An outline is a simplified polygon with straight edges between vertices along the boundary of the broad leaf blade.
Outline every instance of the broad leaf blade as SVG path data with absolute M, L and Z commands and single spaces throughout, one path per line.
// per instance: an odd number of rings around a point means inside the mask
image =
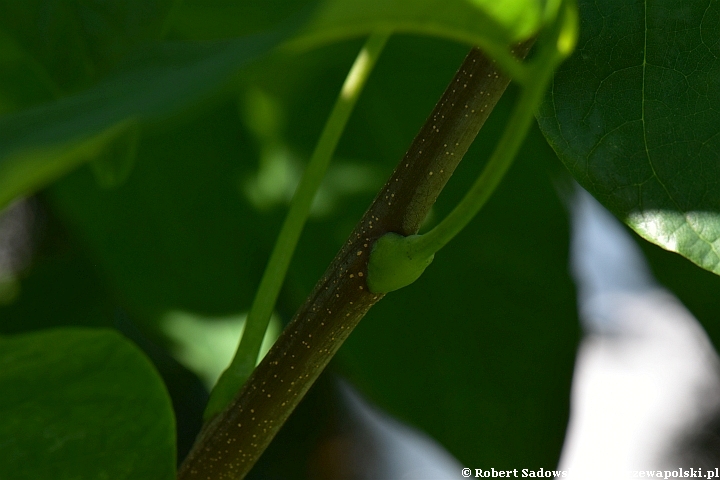
M 626 2 L 615 0 L 601 3 L 581 1 L 581 36 L 576 54 L 560 68 L 539 115 L 540 126 L 562 160 L 581 184 L 643 237 L 669 250 L 677 252 L 706 269 L 720 275 L 720 25 L 720 3 L 709 0 L 679 4 L 675 2 Z
M 0 117 L 0 208 L 16 196 L 29 193 L 70 170 L 77 165 L 98 155 L 107 144 L 126 132 L 128 125 L 145 125 L 159 122 L 204 99 L 219 87 L 245 63 L 270 49 L 278 40 L 278 35 L 264 35 L 204 45 L 192 44 L 162 44 L 128 62 L 130 67 L 85 92 L 15 114 Z
M 113 331 L 68 328 L 0 338 L 0 434 L 0 471 L 18 480 L 55 479 L 171 480 L 175 478 L 174 418 L 170 401 L 162 381 L 148 360 L 128 341 Z

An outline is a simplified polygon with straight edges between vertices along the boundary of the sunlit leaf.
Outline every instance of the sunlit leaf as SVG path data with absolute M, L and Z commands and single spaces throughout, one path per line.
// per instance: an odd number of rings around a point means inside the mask
M 694 2 L 628 2 L 615 0 L 607 2 L 580 1 L 581 35 L 575 55 L 561 66 L 539 114 L 540 125 L 561 159 L 580 183 L 643 237 L 669 250 L 677 252 L 704 268 L 720 275 L 720 3 L 714 0 Z

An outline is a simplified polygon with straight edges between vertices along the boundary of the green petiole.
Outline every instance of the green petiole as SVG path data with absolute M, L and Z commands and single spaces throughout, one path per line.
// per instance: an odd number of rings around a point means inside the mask
M 486 202 L 502 179 L 514 160 L 516 154 L 523 142 L 532 120 L 535 107 L 544 93 L 547 81 L 541 81 L 534 85 L 525 87 L 499 142 L 484 170 L 457 206 L 437 225 L 426 234 L 403 237 L 390 233 L 379 239 L 375 244 L 370 257 L 368 269 L 368 286 L 373 293 L 386 293 L 406 286 L 414 282 L 431 262 L 435 253 L 444 246 L 465 227 Z
M 365 83 L 390 35 L 389 31 L 372 33 L 359 53 L 348 74 L 307 167 L 294 194 L 291 205 L 272 252 L 247 318 L 243 335 L 233 361 L 221 376 L 211 394 L 204 416 L 207 421 L 225 408 L 235 395 L 254 369 L 265 333 L 294 251 L 309 214 L 313 199 L 321 183 L 341 135 Z
M 497 145 L 484 170 L 458 205 L 436 226 L 426 234 L 403 237 L 391 232 L 375 241 L 368 265 L 368 286 L 373 293 L 386 293 L 406 286 L 414 282 L 432 261 L 435 253 L 443 247 L 463 229 L 484 205 L 497 187 L 511 165 L 527 134 L 537 107 L 552 77 L 555 67 L 573 51 L 577 35 L 578 18 L 573 2 L 567 1 L 560 5 L 560 13 L 545 37 L 541 39 L 537 56 L 527 65 L 518 64 L 513 67 L 523 88 L 519 99 Z M 504 59 L 501 66 L 512 63 L 508 59 Z
M 438 251 L 463 229 L 482 207 L 492 194 L 513 162 L 517 152 L 522 144 L 533 119 L 535 108 L 544 93 L 547 81 L 540 81 L 533 85 L 523 88 L 520 98 L 496 148 L 483 171 L 461 201 L 442 221 L 426 234 L 415 237 L 409 244 L 408 252 L 411 257 L 427 257 Z

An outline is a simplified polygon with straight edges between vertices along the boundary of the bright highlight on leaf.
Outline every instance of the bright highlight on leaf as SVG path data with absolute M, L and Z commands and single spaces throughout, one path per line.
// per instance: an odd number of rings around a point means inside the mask
M 529 37 L 541 27 L 543 19 L 543 8 L 546 2 L 533 0 L 507 0 L 503 1 L 489 0 L 465 0 L 471 4 L 509 32 L 515 41 Z
M 538 115 L 540 126 L 558 155 L 577 180 L 606 206 L 643 237 L 669 250 L 677 252 L 704 268 L 720 275 L 720 123 L 720 2 L 710 0 L 682 3 L 669 1 L 628 3 L 622 0 L 613 0 L 601 3 L 585 0 L 578 3 L 583 23 L 578 44 L 582 46 L 558 71 Z
M 579 18 L 576 9 L 574 7 L 565 8 L 563 22 L 556 43 L 556 47 L 559 54 L 563 57 L 569 56 L 575 48 L 577 42 Z

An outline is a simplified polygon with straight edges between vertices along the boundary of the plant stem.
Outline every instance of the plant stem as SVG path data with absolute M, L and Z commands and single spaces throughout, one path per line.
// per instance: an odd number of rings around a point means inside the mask
M 289 211 L 280 232 L 247 317 L 241 341 L 230 366 L 224 371 L 213 390 L 204 414 L 206 421 L 223 410 L 245 382 L 256 365 L 262 342 L 288 268 L 301 233 L 309 215 L 312 203 L 343 131 L 365 83 L 391 33 L 384 31 L 370 35 L 357 57 L 348 74 L 307 167 L 294 194 Z
M 422 258 L 431 256 L 445 245 L 466 226 L 482 207 L 492 194 L 513 162 L 516 154 L 523 142 L 534 116 L 534 111 L 546 89 L 548 80 L 552 70 L 536 79 L 535 82 L 524 87 L 510 119 L 497 146 L 482 173 L 458 205 L 437 225 L 431 230 L 425 234 L 413 237 L 408 249 L 410 256 Z
M 496 64 L 477 49 L 472 49 L 391 177 L 379 193 L 308 298 L 230 405 L 206 425 L 179 472 L 178 480 L 241 479 L 247 474 L 298 403 L 363 316 L 384 295 L 370 293 L 366 281 L 369 254 L 376 240 L 389 232 L 410 235 L 416 233 L 430 208 L 509 83 L 509 77 L 498 70 Z M 523 58 L 530 44 L 525 44 L 517 55 Z
M 406 239 L 405 253 L 409 258 L 422 259 L 431 257 L 464 228 L 490 197 L 513 162 L 515 157 L 525 138 L 535 112 L 557 65 L 573 51 L 577 37 L 578 20 L 575 6 L 573 0 L 567 0 L 560 4 L 559 15 L 554 19 L 550 29 L 544 35 L 549 38 L 541 42 L 538 54 L 526 71 L 522 78 L 523 87 L 521 95 L 505 128 L 503 134 L 485 168 L 463 199 L 439 224 L 426 234 L 414 236 Z

